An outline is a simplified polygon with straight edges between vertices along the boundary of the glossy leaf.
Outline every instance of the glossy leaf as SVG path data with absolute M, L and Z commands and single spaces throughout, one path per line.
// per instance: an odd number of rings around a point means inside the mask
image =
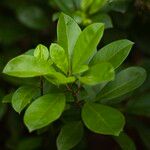
M 83 134 L 83 126 L 81 122 L 73 122 L 69 123 L 63 126 L 58 136 L 57 141 L 57 146 L 58 150 L 69 150 L 73 148 L 75 146 L 81 141 Z
M 83 76 L 79 77 L 80 82 L 84 83 L 85 84 L 91 85 L 95 85 L 103 82 L 110 81 L 114 79 L 114 74 L 115 76 L 114 70 L 111 64 L 109 63 L 104 62 L 104 63 L 97 64 L 92 66 L 91 67 L 88 71 L 83 74 Z
M 118 144 L 119 144 L 122 150 L 136 150 L 136 147 L 132 139 L 126 134 L 122 132 L 118 137 L 113 137 Z
M 41 97 L 40 97 L 33 102 L 28 108 L 25 113 L 24 120 L 24 121 L 30 132 L 34 130 L 39 129 L 48 125 L 59 118 L 61 115 L 64 109 L 65 105 L 65 96 L 62 94 L 58 94 L 59 93 L 55 94 L 48 94 Z
M 12 98 L 12 107 L 14 108 L 16 112 L 20 113 L 31 101 L 34 97 L 38 94 L 39 90 L 38 88 L 30 86 L 23 86 L 18 89 L 16 91 L 13 95 Z
M 117 75 L 114 81 L 111 82 L 106 85 L 97 96 L 96 99 L 101 101 L 102 102 L 106 102 L 112 99 L 120 96 L 132 91 L 140 86 L 145 81 L 146 77 L 146 73 L 145 69 L 144 69 L 140 67 L 130 67 L 126 69 L 117 74 Z
M 79 72 L 78 71 L 79 67 L 86 64 L 91 57 L 95 52 L 95 50 L 103 34 L 104 29 L 104 25 L 100 23 L 95 23 L 91 25 L 90 25 L 84 29 L 82 33 L 80 35 L 75 45 L 73 53 L 72 68 L 73 73 Z
M 124 116 L 116 109 L 115 109 L 111 107 L 99 104 L 93 103 L 87 103 L 83 106 L 82 113 L 82 118 L 84 123 L 88 129 L 96 133 L 107 135 L 113 135 L 118 136 L 123 129 L 125 122 Z
M 111 63 L 114 67 L 115 68 L 119 67 L 126 58 L 128 55 L 132 47 L 133 44 L 134 43 L 128 40 L 119 40 L 114 42 L 113 42 L 107 45 L 98 51 L 90 63 L 91 64 L 93 65 L 94 64 L 106 61 Z
M 22 77 L 33 77 L 38 76 L 45 75 L 51 72 L 51 70 L 50 65 L 53 63 L 45 61 L 40 60 L 40 61 L 34 57 L 29 55 L 21 55 L 19 56 L 14 58 L 8 62 L 3 71 L 3 73 L 7 74 L 11 76 Z
M 80 35 L 81 31 L 81 30 L 77 23 L 70 17 L 69 16 L 62 13 L 60 16 L 57 27 L 57 33 L 58 43 L 65 51 L 68 57 L 69 63 L 70 65 L 70 62 L 72 55 L 74 47 L 79 35 Z
M 49 52 L 46 46 L 45 46 L 41 44 L 40 44 L 35 48 L 34 52 L 34 56 L 39 59 L 42 60 L 48 60 L 49 56 Z
M 62 47 L 57 44 L 51 44 L 50 49 L 50 55 L 52 60 L 56 66 L 60 69 L 66 74 L 68 73 L 69 66 L 67 56 L 65 51 Z

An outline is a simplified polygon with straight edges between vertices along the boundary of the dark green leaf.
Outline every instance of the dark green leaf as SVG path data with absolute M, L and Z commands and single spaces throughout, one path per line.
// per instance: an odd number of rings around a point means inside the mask
M 136 147 L 132 139 L 126 134 L 122 132 L 123 133 L 119 133 L 121 134 L 117 137 L 113 137 L 115 140 L 120 146 L 122 150 L 136 150 Z
M 92 23 L 93 22 L 101 22 L 105 24 L 105 29 L 112 28 L 113 26 L 112 21 L 109 15 L 105 13 L 100 12 L 100 13 L 97 14 L 97 12 L 95 15 L 91 16 Z
M 101 101 L 102 102 L 106 102 L 114 98 L 118 97 L 127 93 L 131 91 L 132 91 L 140 86 L 145 81 L 146 77 L 146 73 L 145 69 L 144 69 L 140 67 L 130 67 L 126 69 L 117 74 L 117 75 L 114 81 L 111 82 L 106 85 L 97 96 L 96 99 Z
M 129 113 L 137 115 L 141 115 L 145 116 L 150 117 L 150 94 L 144 94 L 144 95 L 140 97 L 136 97 L 133 101 L 132 99 L 128 104 L 128 107 L 126 111 Z
M 65 125 L 63 126 L 65 127 L 62 127 L 61 131 L 58 136 L 57 141 L 57 146 L 58 150 L 69 150 L 73 148 L 75 146 L 81 141 L 83 134 L 83 126 L 81 122 L 73 122 L 69 123 Z
M 86 103 L 83 108 L 82 111 L 82 118 L 87 128 L 96 133 L 107 135 L 113 135 L 118 136 L 123 129 L 125 122 L 124 116 L 116 109 L 115 109 L 111 107 L 99 104 L 91 103 Z
M 27 137 L 29 138 L 25 138 L 20 141 L 19 142 L 18 146 L 17 146 L 16 150 L 35 150 L 40 148 L 42 144 L 42 139 L 38 137 Z
M 48 19 L 46 17 L 46 15 L 45 15 L 43 10 L 40 10 L 42 9 L 36 6 L 24 6 L 26 7 L 21 7 L 21 8 L 17 10 L 17 14 L 19 19 L 22 23 L 28 27 L 35 29 L 43 29 L 47 27 L 48 25 Z

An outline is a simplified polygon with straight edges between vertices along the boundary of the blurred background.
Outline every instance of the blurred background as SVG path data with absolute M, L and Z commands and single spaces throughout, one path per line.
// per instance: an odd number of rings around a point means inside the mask
M 146 82 L 137 90 L 123 97 L 122 103 L 118 105 L 116 100 L 115 105 L 122 109 L 126 108 L 124 112 L 126 116 L 127 122 L 125 129 L 128 134 L 133 140 L 138 150 L 150 150 L 150 71 L 150 0 L 104 0 L 102 4 L 98 2 L 102 0 L 93 1 L 89 0 L 0 0 L 0 72 L 1 72 L 6 63 L 12 58 L 25 52 L 30 49 L 35 48 L 37 44 L 41 43 L 49 47 L 51 43 L 56 41 L 56 36 L 57 22 L 60 12 L 64 12 L 74 18 L 79 24 L 82 29 L 93 22 L 103 22 L 105 25 L 105 33 L 99 45 L 99 48 L 113 41 L 121 39 L 129 39 L 135 43 L 131 53 L 130 54 L 123 67 L 136 65 L 143 66 L 147 71 L 148 76 Z M 55 136 L 51 133 L 52 129 L 48 132 L 29 133 L 23 123 L 22 114 L 19 116 L 8 103 L 11 98 L 12 92 L 21 84 L 27 80 L 19 80 L 15 78 L 8 77 L 0 73 L 0 150 L 37 150 L 39 149 L 46 150 L 50 149 L 55 150 Z M 82 143 L 80 147 L 76 147 L 75 150 L 92 150 L 109 149 L 115 150 L 120 148 L 117 144 L 111 137 L 93 134 L 87 131 L 86 135 L 86 144 Z

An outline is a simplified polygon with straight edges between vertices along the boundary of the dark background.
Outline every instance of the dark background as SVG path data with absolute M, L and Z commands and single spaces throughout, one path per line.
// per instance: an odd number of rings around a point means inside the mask
M 57 20 L 53 22 L 54 15 L 62 10 L 60 6 L 51 0 L 1 0 L 0 3 L 0 70 L 2 73 L 2 70 L 6 63 L 12 58 L 23 53 L 28 50 L 37 47 L 35 46 L 40 43 L 49 47 L 52 42 L 56 41 L 56 36 Z M 147 71 L 148 75 L 147 80 L 143 86 L 133 94 L 132 98 L 145 97 L 143 96 L 148 95 L 149 102 L 147 102 L 145 109 L 150 109 L 150 76 L 149 78 L 150 67 L 150 0 L 130 0 L 127 5 L 125 12 L 113 11 L 109 11 L 108 13 L 112 20 L 113 28 L 106 29 L 104 36 L 98 47 L 101 47 L 115 40 L 127 38 L 135 43 L 131 53 L 125 63 L 126 66 L 135 65 L 143 66 Z M 55 149 L 55 136 L 50 136 L 49 132 L 39 134 L 33 133 L 29 134 L 23 123 L 22 117 L 23 113 L 19 116 L 9 104 L 4 104 L 0 103 L 0 149 L 5 150 L 10 149 L 16 150 L 31 149 Z M 150 120 L 149 122 L 150 111 L 148 115 L 126 114 L 128 117 L 128 124 L 125 129 L 130 136 L 134 141 L 136 143 L 137 149 L 142 150 L 150 149 Z M 88 144 L 88 149 L 93 150 L 106 149 L 110 149 L 114 150 L 119 148 L 115 142 L 111 137 L 98 135 L 91 133 L 87 130 L 86 136 L 86 140 Z M 22 82 L 17 79 L 5 76 L 1 73 L 0 76 L 0 96 L 1 102 L 5 95 L 15 90 Z M 74 10 L 71 9 L 70 16 L 77 8 Z M 126 102 L 121 104 L 126 106 Z M 83 24 L 79 25 L 84 28 Z M 66 5 L 69 4 L 67 0 Z M 135 124 L 141 124 L 138 126 Z M 25 147 L 31 145 L 31 147 Z

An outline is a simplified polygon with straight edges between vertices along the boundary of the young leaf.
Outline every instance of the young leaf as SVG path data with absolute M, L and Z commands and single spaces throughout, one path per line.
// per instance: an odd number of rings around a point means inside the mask
M 114 81 L 111 82 L 106 85 L 97 96 L 96 99 L 101 101 L 102 102 L 106 102 L 114 98 L 118 97 L 127 93 L 131 91 L 132 91 L 140 86 L 145 81 L 146 77 L 146 73 L 145 69 L 144 69 L 140 67 L 130 67 L 126 69 L 117 74 L 117 75 Z
M 30 132 L 34 130 L 39 129 L 48 125 L 59 118 L 61 115 L 65 107 L 65 96 L 62 94 L 58 94 L 59 93 L 55 94 L 48 94 L 41 97 L 40 97 L 31 104 L 26 111 L 24 117 L 24 121 Z
M 128 104 L 127 110 L 125 110 L 129 113 L 137 115 L 141 115 L 145 116 L 150 117 L 150 94 L 145 94 L 147 95 L 142 95 L 142 96 L 138 98 L 138 97 L 134 99 L 136 100 L 131 100 Z
M 59 69 L 61 69 L 66 75 L 68 72 L 68 68 L 69 70 L 68 66 L 69 67 L 67 56 L 65 51 L 62 47 L 57 44 L 51 44 L 50 49 L 50 55 L 52 60 Z
M 41 44 L 40 44 L 35 48 L 34 52 L 34 56 L 39 59 L 42 60 L 48 60 L 49 56 L 49 52 L 46 46 L 45 46 Z
M 69 150 L 73 148 L 75 146 L 81 141 L 83 134 L 83 126 L 81 122 L 72 122 L 70 123 L 69 123 L 65 125 L 64 126 L 61 130 L 61 131 L 58 136 L 57 141 L 57 146 L 58 150 Z
M 82 118 L 87 128 L 92 131 L 96 133 L 107 135 L 113 135 L 118 136 L 123 129 L 125 122 L 124 116 L 116 109 L 115 109 L 111 107 L 99 104 L 93 103 L 87 103 L 83 106 L 82 113 Z
M 90 64 L 92 65 L 102 62 L 106 61 L 111 63 L 115 69 L 116 68 L 119 67 L 126 58 L 128 55 L 132 47 L 133 44 L 134 43 L 128 40 L 119 40 L 114 42 L 113 42 L 107 45 L 98 51 L 91 61 Z
M 16 112 L 20 113 L 27 105 L 28 104 L 29 104 L 34 97 L 38 94 L 39 90 L 38 88 L 30 86 L 23 86 L 18 89 L 17 90 L 13 95 L 12 98 L 12 105 Z
M 11 76 L 22 77 L 33 77 L 38 76 L 45 75 L 51 72 L 51 70 L 50 65 L 53 63 L 41 60 L 40 61 L 33 56 L 27 55 L 21 55 L 19 56 L 14 58 L 8 62 L 3 71 L 3 73 L 7 74 Z
M 110 81 L 114 79 L 114 70 L 111 64 L 106 62 L 98 64 L 97 64 L 93 66 L 91 66 L 91 67 L 88 71 L 83 74 L 83 76 L 79 77 L 79 79 L 82 83 L 90 85 L 94 85 L 98 84 L 102 82 Z
M 91 57 L 95 51 L 96 48 L 103 34 L 104 28 L 104 24 L 100 23 L 95 23 L 91 25 L 90 25 L 84 29 L 82 33 L 80 35 L 75 45 L 73 52 L 72 69 L 73 73 L 76 73 L 80 67 L 81 66 L 86 64 L 87 62 Z
M 118 137 L 113 137 L 118 144 L 119 144 L 122 150 L 136 150 L 136 147 L 132 139 L 126 134 L 122 132 Z
M 71 83 L 75 81 L 75 77 L 71 76 L 72 77 L 67 77 L 59 72 L 55 72 L 57 71 L 53 72 L 50 74 L 46 76 L 44 76 L 48 81 L 56 85 L 64 84 Z
M 76 72 L 76 74 L 80 74 L 88 70 L 89 69 L 88 65 L 84 65 L 80 66 L 80 67 Z
M 69 60 L 69 65 L 70 63 L 71 58 L 73 51 L 74 47 L 79 35 L 80 35 L 81 31 L 80 27 L 78 25 L 72 18 L 67 15 L 66 15 L 63 13 L 62 13 L 59 18 L 58 24 L 57 27 L 57 33 L 58 43 L 65 51 Z

